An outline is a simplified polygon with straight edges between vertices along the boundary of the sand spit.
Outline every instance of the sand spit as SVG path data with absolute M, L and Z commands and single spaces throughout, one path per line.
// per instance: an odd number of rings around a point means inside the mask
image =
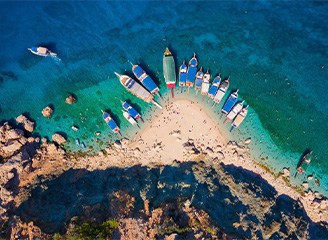
M 4 222 L 10 218 L 7 210 L 17 207 L 29 197 L 29 187 L 51 178 L 58 176 L 66 171 L 82 169 L 89 171 L 100 170 L 105 170 L 111 167 L 128 168 L 138 165 L 150 168 L 171 165 L 176 165 L 177 162 L 182 163 L 191 161 L 195 162 L 204 161 L 215 164 L 234 165 L 258 174 L 277 190 L 277 198 L 281 195 L 287 195 L 302 204 L 306 212 L 313 222 L 323 222 L 328 223 L 328 201 L 323 199 L 317 194 L 310 191 L 302 193 L 289 186 L 286 182 L 289 174 L 287 170 L 281 176 L 277 177 L 253 162 L 249 154 L 248 144 L 250 140 L 246 138 L 244 143 L 231 142 L 220 130 L 214 121 L 202 108 L 199 104 L 187 99 L 178 99 L 173 101 L 169 101 L 160 113 L 158 113 L 146 127 L 132 139 L 124 139 L 119 143 L 109 146 L 96 156 L 88 157 L 82 157 L 68 155 L 58 146 L 43 139 L 41 147 L 37 148 L 38 139 L 25 139 L 21 132 L 17 131 L 14 139 L 9 139 L 13 131 L 11 127 L 7 125 L 1 126 L 0 152 L 2 156 L 12 156 L 5 161 L 1 169 L 1 203 L 0 210 L 1 218 Z M 16 148 L 9 153 L 5 151 L 8 140 L 12 146 L 17 141 L 17 146 L 22 147 L 24 154 Z M 12 191 L 2 187 L 9 183 L 18 185 Z M 32 153 L 24 148 L 26 142 L 36 148 Z

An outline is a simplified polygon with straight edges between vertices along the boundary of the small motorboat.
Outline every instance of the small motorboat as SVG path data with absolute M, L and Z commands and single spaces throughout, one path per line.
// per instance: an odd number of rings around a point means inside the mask
M 45 57 L 49 56 L 53 57 L 57 57 L 57 54 L 52 52 L 48 49 L 44 47 L 32 47 L 27 49 L 32 53 L 36 55 Z

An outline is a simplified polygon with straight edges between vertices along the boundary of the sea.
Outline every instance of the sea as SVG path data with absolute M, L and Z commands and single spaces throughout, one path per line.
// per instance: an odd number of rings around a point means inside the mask
M 158 110 L 155 105 L 146 103 L 127 92 L 121 85 L 114 72 L 122 73 L 133 76 L 130 62 L 141 65 L 159 86 L 162 99 L 155 97 L 156 101 L 164 105 L 171 97 L 165 86 L 162 63 L 163 53 L 168 46 L 174 55 L 177 71 L 183 60 L 189 61 L 194 52 L 204 70 L 209 69 L 213 77 L 220 73 L 223 78 L 230 78 L 230 88 L 223 101 L 224 102 L 232 91 L 239 89 L 239 98 L 250 106 L 247 117 L 240 127 L 229 133 L 230 124 L 224 125 L 220 113 L 223 102 L 213 108 L 207 101 L 202 102 L 200 94 L 196 96 L 193 88 L 188 94 L 177 87 L 174 94 L 196 100 L 214 115 L 218 125 L 233 140 L 239 142 L 251 137 L 250 147 L 252 158 L 277 173 L 288 167 L 291 172 L 290 182 L 299 187 L 306 180 L 312 191 L 318 191 L 328 197 L 328 103 L 328 28 L 327 22 L 328 2 L 324 1 L 261 1 L 7 1 L 0 1 L 0 122 L 11 121 L 23 113 L 36 123 L 33 136 L 50 138 L 57 131 L 68 139 L 64 146 L 68 151 L 91 154 L 105 148 L 109 144 L 120 138 L 111 132 L 102 118 L 101 110 L 108 111 L 120 127 L 123 137 L 131 138 L 147 124 Z M 145 124 L 140 123 L 140 129 L 132 127 L 122 115 L 121 100 L 126 100 L 144 116 Z M 306 151 L 313 151 L 312 161 L 305 168 L 305 174 L 295 176 L 297 164 Z M 35 56 L 26 49 L 34 46 L 43 46 L 58 54 L 58 58 Z M 49 104 L 55 110 L 51 119 L 44 118 L 40 111 Z M 65 98 L 73 93 L 77 98 L 77 103 L 72 105 L 65 104 Z M 76 139 L 85 144 L 86 150 L 76 144 Z M 78 132 L 71 129 L 73 125 L 79 127 Z M 308 181 L 307 176 L 311 175 L 315 178 Z

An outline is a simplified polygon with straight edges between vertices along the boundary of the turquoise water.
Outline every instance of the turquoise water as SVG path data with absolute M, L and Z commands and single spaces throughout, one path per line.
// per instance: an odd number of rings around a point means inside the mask
M 240 128 L 233 133 L 234 138 L 241 139 L 251 136 L 253 140 L 251 145 L 256 147 L 252 151 L 257 160 L 269 157 L 264 162 L 277 172 L 284 166 L 290 166 L 293 172 L 302 153 L 307 149 L 313 149 L 315 156 L 305 175 L 291 180 L 298 183 L 309 174 L 314 174 L 321 182 L 320 191 L 328 193 L 327 161 L 328 135 L 328 97 L 326 93 L 328 72 L 327 57 L 328 27 L 325 23 L 328 6 L 327 2 L 272 2 L 268 1 L 247 2 L 144 2 L 0 2 L 1 53 L 0 64 L 0 120 L 9 120 L 26 111 L 36 123 L 35 135 L 51 137 L 54 132 L 64 132 L 69 140 L 67 148 L 75 151 L 80 149 L 73 143 L 77 137 L 89 147 L 100 149 L 105 143 L 112 142 L 117 138 L 104 123 L 99 110 L 109 110 L 121 128 L 124 136 L 130 137 L 128 123 L 121 114 L 120 99 L 129 100 L 148 120 L 155 107 L 137 99 L 125 91 L 112 72 L 127 73 L 132 76 L 131 67 L 127 60 L 139 64 L 159 83 L 162 95 L 166 92 L 162 71 L 162 55 L 167 45 L 175 55 L 177 67 L 184 59 L 188 61 L 196 51 L 200 66 L 210 69 L 213 75 L 222 72 L 223 77 L 231 76 L 231 90 L 238 88 L 240 95 L 251 107 L 250 114 Z M 50 58 L 43 58 L 30 54 L 25 48 L 42 45 L 58 53 L 60 62 Z M 50 121 L 41 115 L 41 110 L 49 104 L 53 104 L 55 111 Z M 72 92 L 79 98 L 76 105 L 67 105 L 64 99 Z M 81 129 L 75 132 L 70 128 L 75 124 Z M 312 189 L 318 189 L 311 181 Z M 100 130 L 100 137 L 94 134 Z

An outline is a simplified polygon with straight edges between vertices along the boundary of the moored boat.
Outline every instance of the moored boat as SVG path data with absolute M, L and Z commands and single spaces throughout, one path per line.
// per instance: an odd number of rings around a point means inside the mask
M 193 86 L 194 85 L 195 77 L 196 77 L 198 61 L 196 57 L 196 53 L 195 52 L 193 56 L 190 60 L 188 66 L 186 81 L 186 86 L 188 86 L 188 90 L 189 92 L 189 88 Z
M 196 96 L 198 92 L 201 88 L 204 74 L 202 70 L 202 66 L 196 74 L 195 84 Z
M 162 108 L 158 103 L 154 101 L 153 96 L 150 92 L 149 92 L 141 85 L 133 79 L 130 77 L 126 75 L 122 75 L 115 72 L 115 74 L 119 79 L 122 85 L 131 93 L 137 97 L 141 99 L 146 102 L 150 102 L 155 104 L 158 107 L 162 109 Z
M 180 87 L 186 86 L 187 68 L 188 70 L 187 64 L 186 66 L 185 61 L 183 61 L 183 62 L 179 69 L 179 85 Z M 182 92 L 182 88 L 181 87 L 181 92 Z
M 220 81 L 221 83 L 221 78 L 220 74 L 216 76 L 213 81 L 212 84 L 209 89 L 208 94 L 209 99 L 213 99 L 217 92 L 219 87 Z
M 238 114 L 232 123 L 231 126 L 230 132 L 235 128 L 239 127 L 239 125 L 243 122 L 247 115 L 248 111 L 248 105 L 242 109 Z
M 159 89 L 158 87 L 150 76 L 138 65 L 133 65 L 131 62 L 132 66 L 132 71 L 135 76 L 143 85 L 151 94 L 159 94 Z
M 237 101 L 238 97 L 238 90 L 232 93 L 231 94 L 223 106 L 221 110 L 222 113 L 224 114 L 228 114 L 231 110 Z
M 204 100 L 204 98 L 207 94 L 209 90 L 210 84 L 210 80 L 211 76 L 209 72 L 209 70 L 207 70 L 203 77 L 202 87 L 201 88 L 202 100 Z
M 305 171 L 307 167 L 308 166 L 304 167 L 304 163 L 305 163 L 309 164 L 311 161 L 313 151 L 307 150 L 306 150 L 304 154 L 303 152 L 303 155 L 299 161 L 297 165 L 297 172 L 296 172 L 294 177 L 296 177 L 298 173 L 299 174 L 303 174 Z
M 121 136 L 120 130 L 118 126 L 115 121 L 111 118 L 110 114 L 102 110 L 102 116 L 105 121 L 112 131 L 113 132 L 119 134 Z
M 134 119 L 138 121 L 139 119 L 143 122 L 144 122 L 142 118 L 141 117 L 140 113 L 135 110 L 130 104 L 125 101 L 123 101 L 125 102 L 121 101 L 123 109 L 129 113 L 129 115 L 131 115 Z
M 213 106 L 214 108 L 215 104 L 219 103 L 222 99 L 224 96 L 226 92 L 229 87 L 229 78 L 221 82 L 218 90 L 213 100 L 214 102 Z
M 225 123 L 228 122 L 232 121 L 237 115 L 242 110 L 244 101 L 243 101 L 241 102 L 240 102 L 234 105 L 234 106 L 231 111 L 227 114 L 225 121 Z
M 49 56 L 56 57 L 57 55 L 57 54 L 52 52 L 48 49 L 44 47 L 32 47 L 27 49 L 32 53 L 36 55 L 45 57 Z
M 176 83 L 176 76 L 175 63 L 174 58 L 172 54 L 167 47 L 166 49 L 163 56 L 163 71 L 166 84 L 167 88 L 171 90 L 172 99 L 173 97 L 174 99 L 174 90 Z
M 133 126 L 137 124 L 136 120 L 126 111 L 124 110 L 122 110 L 124 118 L 132 125 L 133 125 Z

